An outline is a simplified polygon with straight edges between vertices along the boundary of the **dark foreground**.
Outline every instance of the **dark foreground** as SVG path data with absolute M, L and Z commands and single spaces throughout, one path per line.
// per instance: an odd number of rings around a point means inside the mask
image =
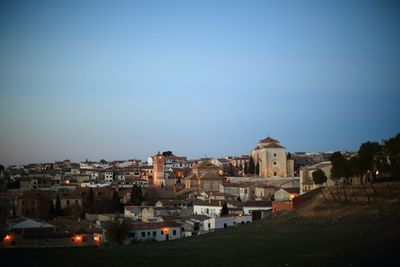
M 66 249 L 0 250 L 1 266 L 67 266 L 72 267 L 83 266 L 87 267 L 92 266 L 233 266 L 391 266 L 398 262 L 398 253 L 400 246 L 400 227 L 398 214 L 385 215 L 377 213 L 373 216 L 366 217 L 360 216 L 351 220 L 340 219 L 333 222 L 301 218 L 296 213 L 283 215 L 288 219 L 273 218 L 221 232 L 174 241 L 141 243 L 123 247 L 111 247 Z

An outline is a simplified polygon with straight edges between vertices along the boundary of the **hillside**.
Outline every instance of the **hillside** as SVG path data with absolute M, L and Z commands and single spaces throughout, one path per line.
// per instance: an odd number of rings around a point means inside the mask
M 317 194 L 308 204 L 292 212 L 284 212 L 267 219 L 247 225 L 197 237 L 182 239 L 177 241 L 140 243 L 124 247 L 111 247 L 75 249 L 29 250 L 6 250 L 0 251 L 1 259 L 8 266 L 37 266 L 55 266 L 55 262 L 59 262 L 56 266 L 172 266 L 330 266 L 388 266 L 397 260 L 396 255 L 399 247 L 400 237 L 400 228 L 398 223 L 400 218 L 400 202 L 398 197 L 400 190 L 400 183 L 391 183 L 391 198 L 385 197 L 384 185 L 377 185 L 375 190 L 378 189 L 376 195 L 371 190 L 372 204 L 361 203 L 362 196 L 361 191 L 353 191 L 354 195 L 359 197 L 358 205 L 349 200 L 347 204 L 324 200 L 321 194 Z M 336 196 L 341 197 L 339 191 Z

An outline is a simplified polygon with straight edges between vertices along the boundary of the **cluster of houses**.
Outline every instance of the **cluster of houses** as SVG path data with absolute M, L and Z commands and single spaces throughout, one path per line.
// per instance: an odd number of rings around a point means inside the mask
M 98 246 L 106 241 L 105 234 L 108 225 L 116 218 L 123 218 L 130 224 L 130 231 L 125 243 L 148 240 L 163 241 L 204 234 L 230 227 L 237 227 L 266 217 L 275 212 L 296 208 L 306 202 L 314 193 L 313 189 L 318 187 L 312 181 L 312 172 L 319 167 L 329 175 L 331 164 L 321 156 L 319 162 L 313 154 L 312 160 L 296 169 L 296 157 L 301 158 L 302 154 L 288 154 L 286 148 L 273 138 L 267 137 L 259 142 L 250 156 L 230 157 L 223 159 L 211 159 L 189 160 L 185 157 L 178 157 L 170 153 L 158 153 L 144 162 L 139 160 L 91 162 L 87 160 L 79 163 L 73 163 L 68 160 L 61 162 L 38 164 L 30 164 L 22 167 L 12 166 L 6 170 L 9 183 L 6 192 L 2 193 L 2 198 L 8 201 L 11 218 L 2 228 L 3 241 L 2 247 L 47 247 Z M 81 211 L 90 190 L 96 200 L 112 201 L 116 194 L 123 209 L 122 213 L 109 212 L 87 213 L 78 217 L 68 216 L 46 216 L 50 208 L 59 205 L 61 209 L 76 208 Z M 131 206 L 132 190 L 134 186 L 141 187 L 146 197 L 141 206 Z M 247 172 L 252 161 L 257 173 L 250 176 Z M 236 169 L 234 176 L 228 176 L 227 167 Z M 223 207 L 228 208 L 228 213 L 221 216 Z

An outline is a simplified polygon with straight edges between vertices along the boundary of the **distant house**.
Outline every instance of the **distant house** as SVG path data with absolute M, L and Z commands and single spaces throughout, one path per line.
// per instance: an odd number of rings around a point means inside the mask
M 272 202 L 270 201 L 246 201 L 248 202 L 243 202 L 242 205 L 243 213 L 246 215 L 251 215 L 253 221 L 258 220 L 264 218 L 268 216 L 272 213 Z
M 258 199 L 272 200 L 274 196 L 275 193 L 279 188 L 272 186 L 268 184 L 260 184 L 255 186 L 255 197 Z
M 185 237 L 196 235 L 198 235 L 202 233 L 206 232 L 209 230 L 205 230 L 205 225 L 208 224 L 208 219 L 209 221 L 210 217 L 206 215 L 190 215 L 192 216 L 182 217 L 178 219 L 181 221 L 182 227 L 182 235 Z
M 60 192 L 62 193 L 58 193 L 60 200 L 61 208 L 63 209 L 72 205 L 82 206 L 82 199 L 81 195 L 77 192 Z M 54 207 L 56 205 L 56 201 L 57 195 L 56 193 L 54 193 L 52 199 Z
M 197 188 L 201 191 L 219 191 L 220 184 L 224 182 L 226 178 L 219 175 L 219 168 L 215 165 L 207 161 L 203 161 L 192 167 L 192 174 L 184 178 L 184 181 L 186 188 Z
M 294 188 L 282 188 L 278 190 L 274 193 L 274 201 L 290 201 L 300 194 L 300 189 L 296 187 Z
M 229 201 L 213 200 L 209 199 L 204 201 L 202 200 L 195 200 L 193 204 L 193 213 L 195 214 L 202 215 L 206 215 L 212 217 L 216 217 L 220 216 L 222 207 L 224 203 L 225 202 L 230 210 L 231 211 L 235 210 L 238 208 L 237 201 Z
M 5 248 L 38 248 L 71 247 L 94 246 L 100 245 L 101 234 L 97 233 L 94 231 L 86 232 L 88 231 L 75 231 L 75 232 L 58 229 L 55 225 L 25 217 L 18 217 L 10 222 L 9 227 L 5 228 L 6 233 L 1 244 Z M 68 224 L 70 225 L 74 222 L 70 222 Z
M 114 173 L 112 169 L 110 168 L 103 171 L 103 179 L 104 181 L 109 183 L 113 182 L 114 178 Z
M 231 195 L 235 196 L 237 198 L 239 197 L 241 201 L 246 201 L 252 198 L 252 189 L 250 183 L 249 183 L 243 182 L 245 183 L 224 183 L 220 185 L 220 192 Z
M 272 202 L 272 206 L 273 212 L 275 212 L 283 210 L 291 210 L 301 206 L 302 205 L 307 202 L 311 199 L 318 193 L 320 189 L 318 188 L 303 194 L 301 195 L 295 193 L 298 192 L 298 189 L 288 190 L 289 192 L 284 193 L 283 191 L 282 194 L 282 200 L 278 201 L 274 201 Z M 289 195 L 289 199 L 287 199 L 288 197 L 288 193 Z
M 182 237 L 181 224 L 174 222 L 158 222 L 154 223 L 133 223 L 129 234 L 129 238 L 125 242 L 125 244 L 129 244 L 133 241 L 147 241 L 151 240 L 160 241 L 165 241 L 178 239 Z
M 252 222 L 252 218 L 251 215 L 238 215 L 236 216 L 229 216 L 217 217 L 209 218 L 208 220 L 204 221 L 204 230 L 207 231 L 214 231 L 220 229 L 222 229 L 234 226 L 244 225 L 244 224 Z

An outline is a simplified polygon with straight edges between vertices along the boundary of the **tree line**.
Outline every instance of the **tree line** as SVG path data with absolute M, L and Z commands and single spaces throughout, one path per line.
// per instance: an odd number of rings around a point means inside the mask
M 367 141 L 369 142 L 362 143 L 356 155 L 350 157 L 346 157 L 339 151 L 335 152 L 329 157 L 332 164 L 331 174 L 330 178 L 337 184 L 341 184 L 345 201 L 347 201 L 347 196 L 345 188 L 346 184 L 353 185 L 353 180 L 357 177 L 362 186 L 369 202 L 370 202 L 370 197 L 364 185 L 368 183 L 375 193 L 377 191 L 373 185 L 374 183 L 392 180 L 398 180 L 400 177 L 400 134 L 397 135 L 381 142 L 382 143 Z M 327 180 L 325 173 L 322 170 L 318 169 L 312 173 L 314 183 L 319 185 L 326 184 Z M 330 191 L 332 196 L 335 201 L 337 200 L 334 194 Z

